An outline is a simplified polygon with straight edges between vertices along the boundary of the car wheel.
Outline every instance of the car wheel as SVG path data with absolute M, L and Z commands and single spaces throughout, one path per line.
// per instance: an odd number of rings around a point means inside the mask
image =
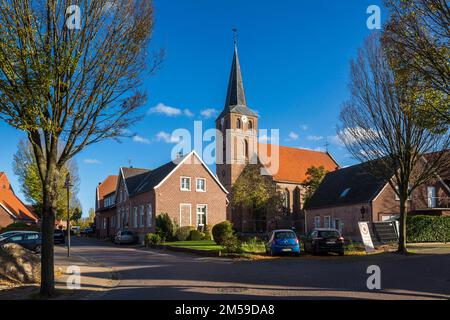
M 35 253 L 41 253 L 41 245 L 37 245 L 35 248 Z

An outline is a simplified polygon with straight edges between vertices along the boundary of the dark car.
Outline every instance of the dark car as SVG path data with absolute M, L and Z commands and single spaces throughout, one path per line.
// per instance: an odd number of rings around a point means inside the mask
M 270 237 L 266 245 L 266 252 L 272 256 L 278 254 L 287 253 L 296 255 L 300 255 L 300 244 L 296 234 L 291 230 L 273 230 Z
M 58 230 L 54 230 L 54 243 L 57 244 L 65 244 L 65 231 L 60 229 L 56 229 Z
M 119 231 L 115 237 L 114 242 L 114 243 L 119 244 L 132 244 L 137 242 L 137 237 L 133 232 L 127 231 Z
M 328 229 L 315 229 L 310 233 L 309 233 L 304 241 L 305 251 L 315 254 L 332 252 L 337 253 L 340 255 L 344 255 L 344 239 L 341 235 L 339 231 L 335 229 Z
M 40 233 L 36 232 L 28 232 L 24 233 L 21 233 L 12 235 L 0 241 L 0 245 L 2 245 L 10 243 L 14 243 L 18 244 L 27 249 L 33 251 L 37 253 L 41 253 L 41 243 L 42 245 L 41 237 Z

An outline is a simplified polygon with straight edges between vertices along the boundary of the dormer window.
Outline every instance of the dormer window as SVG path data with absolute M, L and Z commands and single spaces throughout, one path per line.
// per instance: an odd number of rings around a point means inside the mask
M 341 193 L 340 197 L 343 198 L 347 196 L 351 189 L 352 188 L 348 188 L 346 189 Z

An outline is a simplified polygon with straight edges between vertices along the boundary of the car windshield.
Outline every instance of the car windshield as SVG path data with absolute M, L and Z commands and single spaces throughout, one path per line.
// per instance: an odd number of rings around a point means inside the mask
M 126 231 L 127 232 L 122 232 L 122 235 L 132 235 L 132 232 Z
M 296 236 L 294 232 L 290 232 L 289 231 L 285 232 L 278 232 L 275 234 L 275 238 L 278 239 L 292 239 L 296 238 Z
M 319 231 L 319 237 L 328 238 L 339 238 L 340 236 L 339 232 L 338 231 L 328 230 L 330 231 L 326 230 L 328 231 Z

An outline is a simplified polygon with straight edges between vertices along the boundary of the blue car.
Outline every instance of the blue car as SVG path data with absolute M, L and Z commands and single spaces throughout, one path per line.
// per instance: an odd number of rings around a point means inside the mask
M 266 253 L 272 256 L 279 254 L 293 254 L 297 256 L 300 254 L 300 244 L 298 239 L 296 233 L 291 230 L 274 230 L 271 234 L 269 240 L 266 245 Z

